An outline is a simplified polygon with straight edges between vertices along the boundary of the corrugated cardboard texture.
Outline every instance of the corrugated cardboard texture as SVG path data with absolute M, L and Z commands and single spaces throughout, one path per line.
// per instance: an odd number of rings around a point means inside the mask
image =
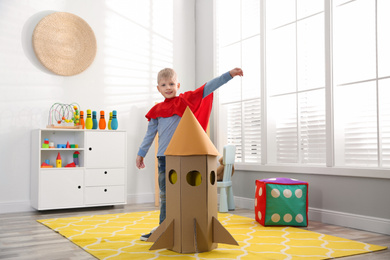
M 212 221 L 213 217 L 217 218 L 218 210 L 217 184 L 217 157 L 213 156 L 207 156 L 208 174 L 208 196 L 207 201 L 208 215 L 208 219 L 209 227 L 207 233 L 208 231 L 209 250 L 211 250 L 217 248 L 217 243 L 213 239 L 213 228 Z
M 196 220 L 203 232 L 203 234 L 207 233 L 207 195 L 208 197 L 207 188 L 207 163 L 205 154 L 198 156 L 189 156 L 181 157 L 181 174 L 182 178 L 181 189 L 181 209 L 176 209 L 181 211 L 182 219 L 182 253 L 196 252 L 196 248 L 194 218 Z M 190 174 L 199 173 L 201 177 L 201 183 L 197 186 L 192 186 L 188 183 L 187 178 Z M 207 248 L 203 248 L 199 251 L 207 251 Z
M 187 107 L 167 148 L 164 155 L 179 155 L 183 156 L 190 155 L 206 155 L 206 154 L 215 156 L 219 155 L 217 150 L 189 108 Z
M 154 249 L 167 248 L 177 252 L 184 253 L 206 252 L 211 250 L 217 248 L 217 241 L 226 243 L 237 244 L 235 240 L 221 224 L 217 221 L 217 179 L 216 175 L 217 169 L 217 150 L 194 116 L 191 111 L 187 108 L 178 126 L 166 151 L 166 198 L 167 202 L 166 206 L 167 214 L 166 219 L 150 237 L 147 241 L 156 243 L 150 249 Z M 175 174 L 174 178 L 170 177 Z
M 180 212 L 181 196 L 180 197 L 181 191 L 181 187 L 180 183 L 182 182 L 185 177 L 180 174 L 181 162 L 180 157 L 170 156 L 166 156 L 166 172 L 167 176 L 166 187 L 166 201 L 167 199 L 166 208 L 167 215 L 166 219 L 170 222 L 175 220 L 173 242 L 174 240 L 174 246 L 172 250 L 177 252 L 181 252 L 181 246 L 182 234 L 181 232 L 182 220 Z M 177 175 L 177 179 L 175 184 L 172 184 L 169 180 L 169 174 L 171 171 L 175 171 Z

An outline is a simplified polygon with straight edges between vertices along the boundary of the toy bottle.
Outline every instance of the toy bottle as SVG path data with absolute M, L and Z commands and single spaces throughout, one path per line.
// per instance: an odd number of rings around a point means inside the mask
M 62 160 L 59 152 L 56 159 L 56 166 L 57 168 L 61 168 L 62 166 Z
M 83 111 L 80 111 L 80 124 L 82 127 L 83 130 L 85 128 L 84 113 Z
M 87 111 L 86 127 L 86 129 L 92 129 L 93 124 L 91 115 L 91 111 L 89 108 Z
M 106 121 L 104 115 L 104 111 L 100 111 L 100 116 L 99 125 L 99 129 L 104 130 L 106 127 Z
M 93 111 L 92 114 L 92 120 L 93 124 L 92 129 L 97 129 L 98 125 L 97 119 L 96 116 L 96 111 Z
M 110 112 L 109 115 L 108 128 L 110 130 L 112 130 L 111 126 L 112 116 L 112 112 Z
M 114 109 L 112 113 L 111 128 L 113 130 L 117 130 L 118 126 L 117 115 L 117 111 L 115 110 Z

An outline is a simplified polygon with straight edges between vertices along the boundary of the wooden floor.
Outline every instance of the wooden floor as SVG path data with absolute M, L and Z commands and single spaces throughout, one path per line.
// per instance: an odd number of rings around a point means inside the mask
M 46 227 L 35 221 L 39 219 L 56 218 L 102 214 L 110 214 L 141 211 L 157 210 L 153 204 L 136 204 L 123 206 L 82 209 L 62 210 L 49 211 L 6 214 L 0 214 L 0 259 L 25 260 L 35 259 L 44 260 L 64 260 L 68 259 L 79 260 L 95 259 L 94 257 L 69 241 L 65 238 Z M 368 243 L 390 247 L 390 236 L 367 232 L 359 230 L 324 224 L 311 221 L 307 229 L 313 231 Z M 357 256 L 341 258 L 344 260 L 390 260 L 390 249 L 381 251 Z M 253 210 L 237 209 L 229 213 L 254 218 L 254 214 Z

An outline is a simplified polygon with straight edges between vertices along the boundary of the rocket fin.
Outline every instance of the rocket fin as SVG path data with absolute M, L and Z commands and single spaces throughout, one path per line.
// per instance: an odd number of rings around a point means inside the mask
M 239 245 L 238 243 L 233 237 L 218 220 L 214 217 L 212 218 L 213 230 L 213 242 L 216 243 L 221 243 L 235 245 Z
M 194 244 L 195 250 L 195 252 L 199 253 L 200 252 L 210 251 L 209 250 L 209 246 L 207 242 L 206 238 L 199 225 L 196 219 L 194 217 L 194 240 L 195 246 Z
M 151 235 L 147 240 L 146 242 L 155 242 L 158 238 L 166 229 L 166 227 L 167 223 L 166 218 L 160 225 Z
M 174 220 L 172 220 L 169 224 L 168 226 L 156 240 L 156 241 L 149 250 L 153 250 L 165 248 L 168 249 L 172 249 L 174 244 Z M 159 228 L 153 233 L 154 234 Z

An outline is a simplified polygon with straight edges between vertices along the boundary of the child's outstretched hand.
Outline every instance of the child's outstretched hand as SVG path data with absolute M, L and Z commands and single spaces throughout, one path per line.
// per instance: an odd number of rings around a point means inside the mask
M 138 169 L 142 169 L 145 168 L 144 160 L 143 160 L 144 158 L 138 155 L 137 154 L 136 161 L 136 166 Z
M 231 76 L 233 77 L 238 76 L 243 76 L 243 72 L 241 68 L 235 68 L 229 71 Z

